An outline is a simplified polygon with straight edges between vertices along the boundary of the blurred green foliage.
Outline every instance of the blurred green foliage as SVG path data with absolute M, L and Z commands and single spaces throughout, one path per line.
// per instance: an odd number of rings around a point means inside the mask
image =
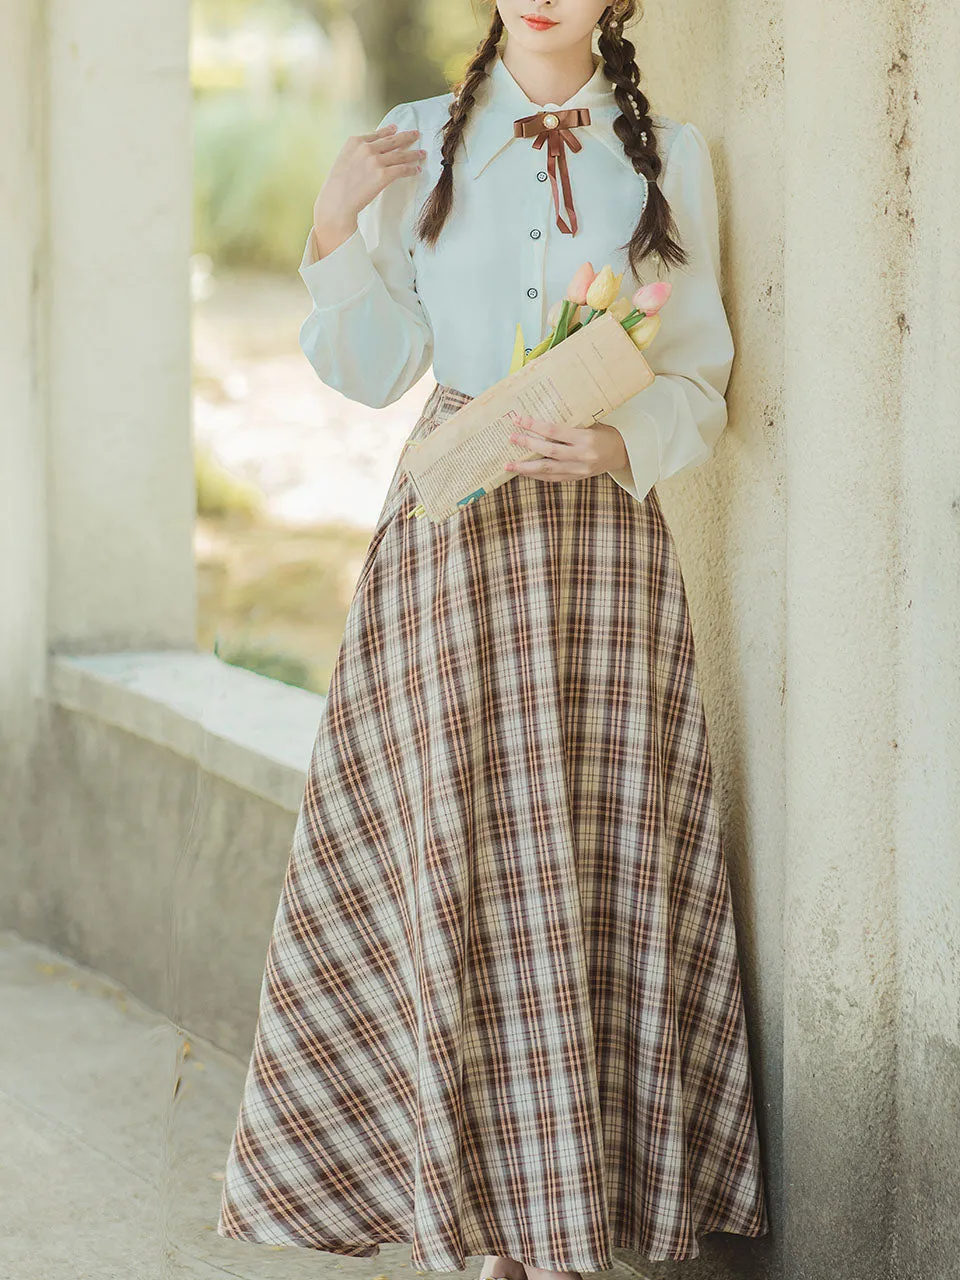
M 281 95 L 266 104 L 257 103 L 246 94 L 230 92 L 199 97 L 195 105 L 194 161 L 195 165 L 194 251 L 207 253 L 217 266 L 253 266 L 282 272 L 297 269 L 322 174 L 326 172 L 335 142 L 329 142 L 321 107 L 309 101 Z
M 242 66 L 205 67 L 202 83 L 195 81 L 194 162 L 194 249 L 209 255 L 216 267 L 251 267 L 288 273 L 298 267 L 316 195 L 344 139 L 344 122 L 336 104 L 325 101 L 320 90 L 313 96 L 287 92 L 282 68 L 277 68 L 272 96 L 253 95 L 244 88 Z M 287 0 L 194 0 L 194 23 L 219 31 L 268 17 L 274 26 L 306 17 L 323 27 L 332 22 L 352 22 L 364 49 L 371 98 L 354 128 L 372 128 L 389 106 L 442 92 L 458 79 L 488 20 L 493 0 Z

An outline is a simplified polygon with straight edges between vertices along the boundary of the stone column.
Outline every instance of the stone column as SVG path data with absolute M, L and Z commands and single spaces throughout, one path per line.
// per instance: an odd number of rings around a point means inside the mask
M 900 85 L 902 132 L 898 140 L 901 178 L 896 211 L 910 239 L 900 307 L 904 371 L 898 515 L 903 547 L 898 618 L 899 689 L 897 870 L 900 1009 L 898 1033 L 898 1273 L 903 1276 L 944 1277 L 956 1274 L 960 1249 L 960 847 L 960 358 L 960 162 L 957 145 L 960 99 L 956 70 L 960 52 L 960 11 L 955 4 L 917 5 L 898 63 L 891 63 L 891 81 Z
M 189 257 L 191 246 L 191 108 L 188 68 L 188 0 L 86 0 L 51 0 L 47 14 L 49 106 L 48 249 L 38 267 L 47 278 L 50 302 L 47 347 L 49 355 L 49 641 L 56 650 L 81 651 L 139 648 L 195 647 L 192 547 L 193 481 L 190 441 Z
M 43 433 L 44 371 L 42 346 L 44 285 L 42 266 L 44 118 L 43 30 L 39 6 L 31 0 L 9 0 L 0 7 L 0 170 L 0 500 L 0 733 L 5 747 L 30 736 L 35 699 L 43 693 L 46 637 L 46 524 Z
M 899 707 L 897 637 L 904 614 L 901 509 L 904 217 L 901 139 L 905 106 L 898 5 L 891 0 L 811 0 L 785 7 L 785 112 L 784 397 L 786 440 L 786 815 L 784 933 L 784 1201 L 781 1219 L 788 1276 L 878 1280 L 889 1272 L 894 1209 L 896 1037 L 895 845 Z

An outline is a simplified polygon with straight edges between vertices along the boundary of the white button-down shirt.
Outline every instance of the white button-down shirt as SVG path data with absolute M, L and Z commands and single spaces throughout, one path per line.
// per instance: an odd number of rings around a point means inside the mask
M 674 286 L 661 314 L 661 328 L 644 352 L 656 381 L 603 418 L 622 434 L 631 466 L 611 476 L 639 501 L 657 481 L 706 461 L 727 421 L 725 394 L 735 349 L 721 296 L 717 201 L 709 149 L 698 127 L 663 116 L 652 117 L 664 166 L 659 180 L 690 262 L 685 268 L 651 268 L 638 279 L 630 272 L 624 248 L 643 208 L 647 181 L 636 173 L 612 127 L 620 112 L 598 54 L 591 79 L 563 103 L 534 104 L 508 71 L 498 52 L 471 112 L 454 169 L 454 204 L 434 249 L 415 238 L 412 224 L 440 172 L 440 134 L 451 100 L 451 93 L 397 105 L 380 122 L 421 130 L 419 144 L 428 153 L 421 173 L 394 180 L 358 215 L 358 227 L 350 237 L 318 261 L 309 235 L 299 270 L 314 303 L 300 330 L 300 346 L 322 381 L 355 401 L 378 408 L 394 402 L 420 379 L 432 363 L 435 379 L 475 396 L 508 373 L 518 320 L 529 348 L 548 333 L 547 315 L 583 262 L 624 273 L 620 293 L 628 297 L 638 285 L 660 277 Z M 574 129 L 582 150 L 566 154 L 579 227 L 575 236 L 558 228 L 544 152 L 513 133 L 513 120 L 542 110 L 589 107 L 591 123 Z

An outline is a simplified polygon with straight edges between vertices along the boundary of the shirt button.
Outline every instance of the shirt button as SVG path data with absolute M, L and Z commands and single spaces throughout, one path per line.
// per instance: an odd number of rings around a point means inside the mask
M 540 238 L 541 234 L 541 230 L 535 228 L 530 231 L 531 238 L 536 239 Z
M 540 182 L 546 181 L 548 177 L 548 173 L 542 170 L 537 173 L 537 177 Z
M 538 297 L 538 290 L 532 287 L 527 289 L 527 296 L 532 299 Z

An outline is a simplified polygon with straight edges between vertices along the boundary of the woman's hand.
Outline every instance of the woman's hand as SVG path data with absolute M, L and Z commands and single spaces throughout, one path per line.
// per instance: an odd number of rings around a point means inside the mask
M 572 427 L 559 423 L 540 420 L 526 416 L 519 419 L 520 428 L 509 437 L 512 442 L 545 455 L 542 459 L 507 461 L 505 469 L 551 481 L 582 479 L 607 472 L 621 470 L 629 467 L 629 458 L 621 433 L 611 424 L 598 423 L 589 427 Z
M 324 257 L 357 230 L 357 214 L 389 184 L 399 178 L 420 172 L 426 151 L 412 147 L 421 132 L 415 129 L 401 131 L 392 123 L 374 132 L 349 137 L 334 161 L 315 201 L 313 233 L 319 255 Z

